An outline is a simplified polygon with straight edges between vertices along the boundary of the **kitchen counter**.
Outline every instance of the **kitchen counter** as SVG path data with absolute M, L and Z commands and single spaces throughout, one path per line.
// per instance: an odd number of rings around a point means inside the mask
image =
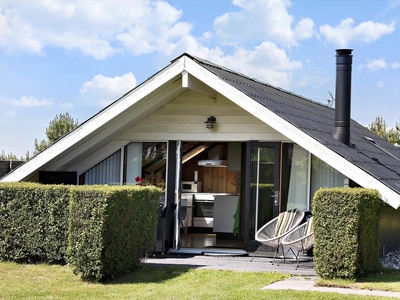
M 227 194 L 223 195 L 214 195 L 214 213 L 213 232 L 224 233 L 233 233 L 233 229 L 235 222 L 234 215 L 236 211 L 238 203 L 239 197 L 238 195 L 230 195 Z
M 224 223 L 226 218 L 224 215 L 226 208 L 221 206 L 215 213 L 215 206 L 216 202 L 220 202 L 216 206 L 221 205 L 223 206 L 228 205 L 232 205 L 232 203 L 224 203 L 230 197 L 236 197 L 237 200 L 239 196 L 233 196 L 227 193 L 193 193 L 193 227 L 198 227 L 215 228 L 215 221 L 217 221 L 217 229 L 220 223 Z M 237 201 L 233 203 L 234 209 L 233 215 L 236 210 Z M 233 232 L 233 222 L 230 230 Z M 222 198 L 227 196 L 228 198 Z M 224 226 L 230 226 L 229 224 Z

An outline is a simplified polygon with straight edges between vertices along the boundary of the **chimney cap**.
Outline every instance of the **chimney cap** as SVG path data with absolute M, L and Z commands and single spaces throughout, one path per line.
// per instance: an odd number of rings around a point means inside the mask
M 354 49 L 338 49 L 336 50 L 337 54 L 351 54 L 353 50 Z

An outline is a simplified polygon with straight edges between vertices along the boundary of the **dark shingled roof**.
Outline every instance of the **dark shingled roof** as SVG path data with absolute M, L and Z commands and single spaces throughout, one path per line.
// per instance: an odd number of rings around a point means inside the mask
M 205 60 L 191 56 L 194 60 L 208 70 L 215 74 L 221 79 L 270 110 L 319 142 L 340 155 L 352 163 L 400 194 L 400 149 L 374 134 L 366 128 L 355 121 L 351 119 L 351 147 L 340 142 L 333 137 L 334 127 L 335 110 L 330 107 L 284 90 L 274 87 Z M 369 142 L 368 138 L 373 140 Z

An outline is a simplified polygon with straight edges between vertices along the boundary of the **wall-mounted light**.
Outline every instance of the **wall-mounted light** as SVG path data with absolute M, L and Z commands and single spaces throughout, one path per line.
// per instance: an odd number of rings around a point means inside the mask
M 206 128 L 214 128 L 214 124 L 216 123 L 216 118 L 213 116 L 209 116 L 211 117 L 208 117 L 206 122 L 203 122 L 206 124 Z

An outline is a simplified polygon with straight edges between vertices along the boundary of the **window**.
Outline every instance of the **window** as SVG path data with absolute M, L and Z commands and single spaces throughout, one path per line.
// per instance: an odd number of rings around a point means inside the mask
M 120 185 L 121 151 L 119 150 L 98 164 L 87 171 L 83 174 L 84 184 L 101 184 L 116 185 Z
M 144 142 L 142 143 L 131 143 L 125 146 L 124 178 L 124 184 L 137 184 L 136 178 L 139 177 L 145 181 L 140 184 L 150 184 L 165 188 L 166 176 L 167 148 L 167 142 Z
M 306 210 L 311 209 L 310 203 L 316 191 L 323 187 L 335 187 L 344 185 L 345 176 L 327 164 L 298 145 L 294 144 L 283 144 L 282 161 L 282 180 L 281 195 L 282 204 L 281 211 L 287 210 L 295 208 Z
M 291 151 L 289 149 L 289 155 L 291 155 L 288 160 L 290 168 L 289 179 L 289 187 L 287 205 L 287 210 L 296 208 L 301 209 L 308 209 L 308 198 L 309 166 L 309 154 L 306 150 L 299 146 L 293 143 Z
M 136 177 L 138 176 L 142 179 L 142 147 L 143 147 L 142 143 L 130 143 L 125 147 L 124 178 L 124 184 L 128 185 L 132 185 L 136 184 Z
M 98 184 L 119 185 L 124 184 L 128 185 L 143 184 L 150 184 L 165 188 L 166 174 L 167 142 L 144 142 L 142 143 L 130 143 L 108 157 L 81 175 L 80 176 L 80 184 Z M 139 182 L 136 178 L 140 178 Z
M 346 178 L 345 176 L 321 160 L 317 156 L 312 155 L 311 176 L 311 195 L 314 195 L 316 191 L 322 187 L 331 187 L 344 186 L 344 181 Z

